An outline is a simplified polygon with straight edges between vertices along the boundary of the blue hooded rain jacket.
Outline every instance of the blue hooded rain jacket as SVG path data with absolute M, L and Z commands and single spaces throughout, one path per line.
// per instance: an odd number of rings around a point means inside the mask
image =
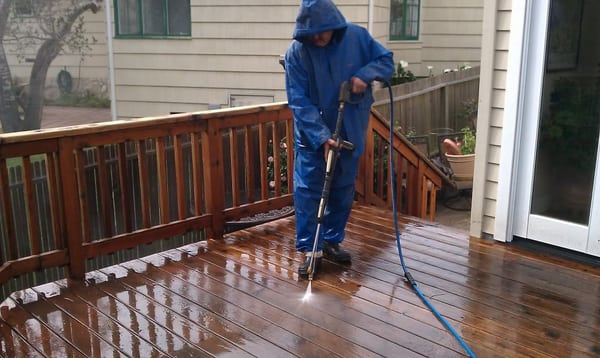
M 375 80 L 388 80 L 394 71 L 393 54 L 373 39 L 366 29 L 348 22 L 331 0 L 303 0 L 300 6 L 292 41 L 285 55 L 286 85 L 289 106 L 294 116 L 294 146 L 295 152 L 294 175 L 294 197 L 297 231 L 297 250 L 304 252 L 311 251 L 317 224 L 317 212 L 325 175 L 325 163 L 323 145 L 333 135 L 338 114 L 339 94 L 342 83 L 356 76 L 369 84 Z M 366 129 L 369 121 L 369 113 L 373 100 L 370 84 L 365 93 L 352 96 L 350 103 L 345 104 L 341 137 L 355 145 L 354 151 L 342 150 L 335 169 L 328 205 L 322 225 L 318 249 L 322 249 L 322 239 L 334 243 L 340 243 L 344 237 L 344 230 L 352 205 L 359 157 L 364 151 Z M 332 41 L 326 47 L 318 47 L 311 44 L 309 36 L 334 29 Z

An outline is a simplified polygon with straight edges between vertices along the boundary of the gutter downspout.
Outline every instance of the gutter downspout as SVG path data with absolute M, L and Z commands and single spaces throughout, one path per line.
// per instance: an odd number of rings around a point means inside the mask
M 108 58 L 109 66 L 109 82 L 110 90 L 111 112 L 111 117 L 112 121 L 116 121 L 117 117 L 115 89 L 115 76 L 113 46 L 113 39 L 111 17 L 111 13 L 110 0 L 104 2 L 105 4 L 106 21 L 107 27 L 106 31 L 107 35 Z
M 368 28 L 367 26 L 368 32 L 372 35 L 373 35 L 373 31 L 374 13 L 374 1 L 376 0 L 369 0 L 368 7 Z

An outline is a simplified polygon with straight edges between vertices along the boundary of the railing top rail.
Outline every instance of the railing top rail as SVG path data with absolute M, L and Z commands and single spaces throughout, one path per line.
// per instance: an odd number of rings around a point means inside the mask
M 127 120 L 121 120 L 80 125 L 18 132 L 0 134 L 0 145 L 5 144 L 24 142 L 63 138 L 73 136 L 79 136 L 83 134 L 98 134 L 98 133 L 133 129 L 150 126 L 171 125 L 175 125 L 179 123 L 186 123 L 192 120 L 198 121 L 202 121 L 219 118 L 223 119 L 268 111 L 275 111 L 287 108 L 287 102 L 278 102 L 276 103 L 223 109 L 150 117 L 146 117 Z
M 400 134 L 397 130 L 394 130 L 394 134 L 395 136 L 394 140 L 398 140 L 402 142 L 402 144 L 412 149 L 412 151 L 418 158 L 424 162 L 438 175 L 447 183 L 452 185 L 452 182 L 448 176 L 443 173 L 433 162 L 412 143 L 404 136 Z M 387 128 L 387 133 L 389 132 L 389 121 L 380 113 L 376 109 L 372 108 L 371 113 L 377 120 Z M 385 133 L 378 133 L 381 135 L 387 140 L 389 141 L 389 134 L 387 136 L 384 136 Z M 376 131 L 377 129 L 375 126 L 374 128 Z

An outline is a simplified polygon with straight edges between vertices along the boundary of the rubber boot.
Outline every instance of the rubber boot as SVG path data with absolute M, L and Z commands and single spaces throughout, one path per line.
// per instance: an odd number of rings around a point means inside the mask
M 324 245 L 323 255 L 328 259 L 335 262 L 342 263 L 348 263 L 351 261 L 351 257 L 350 253 L 340 248 L 339 243 L 331 243 L 325 242 Z
M 298 269 L 298 273 L 301 278 L 308 278 L 308 271 L 311 260 L 312 252 L 307 252 L 305 255 L 304 262 L 300 265 Z M 317 251 L 316 256 L 314 259 L 314 266 L 313 277 L 317 273 L 320 267 L 323 254 L 323 252 L 321 251 Z

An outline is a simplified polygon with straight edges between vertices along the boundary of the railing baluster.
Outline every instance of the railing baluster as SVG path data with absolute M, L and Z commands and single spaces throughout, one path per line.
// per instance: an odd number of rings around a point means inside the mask
M 252 126 L 249 125 L 245 127 L 244 136 L 245 144 L 246 148 L 245 155 L 245 167 L 246 173 L 245 178 L 246 182 L 247 202 L 253 202 L 255 197 L 254 193 L 255 189 L 254 184 L 255 166 L 254 162 L 255 158 L 254 151 L 255 151 L 252 133 Z
M 268 190 L 267 163 L 267 146 L 268 140 L 266 134 L 266 129 L 264 123 L 259 123 L 259 155 L 260 169 L 261 191 L 261 200 L 266 200 L 268 197 Z
M 129 183 L 128 178 L 127 142 L 123 142 L 118 144 L 118 167 L 119 189 L 121 199 L 120 203 L 121 207 L 121 216 L 124 228 L 123 227 L 124 232 L 131 232 L 133 229 L 133 223 L 132 198 L 128 183 Z
M 431 189 L 429 192 L 429 218 L 432 222 L 433 221 L 435 220 L 436 208 L 437 192 L 436 188 L 433 183 L 426 179 L 426 187 L 430 187 L 428 186 L 431 185 Z
M 142 222 L 143 228 L 148 228 L 151 226 L 150 213 L 150 187 L 148 179 L 148 174 L 146 158 L 146 140 L 141 140 L 137 142 L 138 165 L 139 176 L 140 186 L 140 202 L 142 214 Z
M 173 138 L 174 155 L 175 167 L 175 180 L 177 200 L 177 205 L 178 219 L 183 220 L 187 216 L 185 190 L 185 173 L 183 159 L 183 142 L 179 135 L 174 135 Z
M 232 206 L 239 206 L 239 183 L 238 176 L 239 174 L 237 169 L 238 167 L 237 143 L 236 128 L 231 128 L 228 130 L 229 134 L 229 145 L 230 161 L 231 183 L 232 202 Z
M 273 159 L 273 167 L 274 193 L 275 196 L 281 196 L 281 166 L 280 143 L 280 139 L 278 133 L 277 122 L 272 122 L 272 131 L 271 138 L 272 136 Z
M 396 197 L 397 203 L 396 201 L 397 207 L 402 212 L 407 212 L 404 208 L 406 205 L 406 200 L 405 195 L 402 195 L 403 191 L 405 187 L 405 179 L 406 181 L 405 175 L 406 171 L 405 167 L 406 165 L 406 161 L 399 153 L 396 157 L 396 165 L 395 169 L 397 173 L 396 187 L 397 199 Z
M 61 194 L 61 186 L 57 184 L 57 164 L 55 158 L 55 153 L 48 153 L 46 159 L 46 166 L 48 189 L 51 211 L 51 219 L 53 227 L 53 237 L 55 248 L 59 250 L 65 248 L 63 235 L 64 235 L 62 222 L 64 221 L 62 201 L 60 200 Z
M 8 170 L 5 158 L 0 158 L 0 189 L 2 192 L 1 200 L 2 204 L 3 223 L 5 227 L 5 233 L 7 241 L 5 246 L 3 247 L 6 251 L 6 259 L 7 261 L 16 259 L 18 257 L 15 239 L 15 226 L 10 191 L 10 184 L 8 176 Z M 4 263 L 3 257 L 0 255 L 0 262 Z
M 427 206 L 428 194 L 427 179 L 424 174 L 425 173 L 425 169 L 423 161 L 419 159 L 417 171 L 420 197 L 420 199 L 417 203 L 418 216 L 422 218 L 427 218 Z
M 287 161 L 286 159 L 287 167 L 287 183 L 288 193 L 293 193 L 293 177 L 294 163 L 293 140 L 293 120 L 288 118 L 285 122 L 286 130 L 286 141 L 285 143 L 286 147 L 286 151 Z
M 111 191 L 109 188 L 109 184 L 106 163 L 105 152 L 106 148 L 103 146 L 97 147 L 97 158 L 99 193 L 100 212 L 102 213 L 103 233 L 104 238 L 113 236 L 111 217 L 112 217 L 109 203 L 111 202 L 110 195 Z
M 194 197 L 194 216 L 200 216 L 203 212 L 202 208 L 203 196 L 204 189 L 202 183 L 202 166 L 204 162 L 201 152 L 201 145 L 204 145 L 200 140 L 200 135 L 193 131 L 190 135 L 191 148 L 192 166 L 192 178 Z
M 159 207 L 159 211 L 161 224 L 165 224 L 170 221 L 169 208 L 168 185 L 166 165 L 167 160 L 165 142 L 165 137 L 158 137 L 156 147 L 156 157 L 158 181 Z
M 91 198 L 88 197 L 88 186 L 85 167 L 87 162 L 86 155 L 87 154 L 85 148 L 76 149 L 76 162 L 78 178 L 78 188 L 77 193 L 79 193 L 80 207 L 81 212 L 80 217 L 81 218 L 80 223 L 82 230 L 82 236 L 83 234 L 82 242 L 87 243 L 91 241 L 92 237 L 90 223 L 90 212 L 89 210 Z
M 36 202 L 35 192 L 33 187 L 32 164 L 29 156 L 25 156 L 23 159 L 23 181 L 27 215 L 28 231 L 30 254 L 37 255 L 40 253 L 40 244 L 39 242 L 40 234 L 38 216 L 38 210 Z
M 380 199 L 384 197 L 384 193 L 386 178 L 386 171 L 384 170 L 386 163 L 384 159 L 386 156 L 386 152 L 385 143 L 381 137 L 377 143 L 377 157 L 379 158 L 378 162 L 378 166 L 376 171 L 377 173 L 377 195 Z

